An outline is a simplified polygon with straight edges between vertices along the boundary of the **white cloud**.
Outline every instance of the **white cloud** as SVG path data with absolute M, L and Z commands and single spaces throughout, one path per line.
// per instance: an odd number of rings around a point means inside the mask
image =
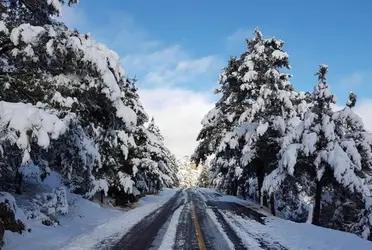
M 342 77 L 340 80 L 341 84 L 346 86 L 355 87 L 361 87 L 362 85 L 367 86 L 368 86 L 368 82 L 372 77 L 372 72 L 369 68 L 369 70 L 362 70 L 354 72 L 345 76 L 340 76 Z
M 152 67 L 157 69 L 161 69 L 166 68 L 172 65 L 177 63 L 179 60 L 184 59 L 188 57 L 187 53 L 178 45 L 169 46 L 164 48 L 159 48 L 156 50 L 151 52 L 141 51 L 137 51 L 137 53 L 133 53 L 125 56 L 123 62 L 129 67 L 133 70 L 138 71 L 145 71 L 147 67 Z
M 201 128 L 201 121 L 205 114 L 213 107 L 214 103 L 210 94 L 202 92 L 198 92 L 190 90 L 170 88 L 158 88 L 154 89 L 144 89 L 140 90 L 140 96 L 146 110 L 154 117 L 156 122 L 159 126 L 166 140 L 166 144 L 177 157 L 180 158 L 186 155 L 190 155 L 196 147 L 196 138 Z
M 254 29 L 239 29 L 227 37 L 227 41 L 235 44 L 237 42 L 241 43 L 247 39 L 252 36 Z
M 84 12 L 76 6 L 70 7 L 69 7 L 65 5 L 62 8 L 60 15 L 57 19 L 65 23 L 68 27 L 73 28 L 77 28 L 79 25 L 80 27 L 85 25 L 87 21 L 87 18 Z
M 171 67 L 158 70 L 154 70 L 146 74 L 142 82 L 146 86 L 178 86 L 182 84 L 194 83 L 197 81 L 203 81 L 198 79 L 199 77 L 203 77 L 211 72 L 213 74 L 210 78 L 218 78 L 213 76 L 218 74 L 218 69 L 216 69 L 215 57 L 211 56 L 204 57 L 193 59 L 188 60 L 180 61 Z
M 345 84 L 350 85 L 348 84 L 354 85 L 358 85 L 362 83 L 363 83 L 365 77 L 363 76 L 365 75 L 360 72 L 354 72 L 354 73 L 348 76 L 347 76 L 343 79 L 341 81 L 342 84 Z
M 363 99 L 365 100 L 361 100 L 357 106 L 355 107 L 355 111 L 358 115 L 362 117 L 363 121 L 365 126 L 368 131 L 372 132 L 372 100 L 370 99 Z
M 128 55 L 130 53 L 151 53 L 151 51 L 155 50 L 162 46 L 162 42 L 151 37 L 149 35 L 142 27 L 138 26 L 134 19 L 128 14 L 122 11 L 119 11 L 115 13 L 111 13 L 108 19 L 106 24 L 100 28 L 99 32 L 99 36 L 103 41 L 111 46 L 117 50 L 124 55 Z M 115 27 L 107 30 L 107 26 Z
M 216 85 L 218 77 L 223 65 L 222 61 L 219 57 L 214 55 L 194 56 L 182 46 L 177 44 L 173 44 L 166 46 L 159 42 L 154 42 L 155 46 L 151 48 L 139 49 L 127 54 L 123 59 L 123 64 L 130 77 L 136 77 L 138 80 L 140 98 L 148 114 L 154 117 L 165 138 L 165 143 L 174 154 L 179 158 L 192 154 L 197 144 L 196 139 L 201 127 L 201 121 L 204 116 L 212 107 L 213 103 L 210 89 Z M 146 43 L 147 39 L 143 40 L 144 36 L 137 36 L 139 39 L 138 43 Z M 197 91 L 194 89 L 208 89 L 207 92 Z
M 360 70 L 353 73 L 345 75 L 339 77 L 338 82 L 341 83 L 337 85 L 337 92 L 346 93 L 350 91 L 352 91 L 362 98 L 371 98 L 370 92 L 371 94 L 372 92 L 372 86 L 369 82 L 372 77 L 372 71 L 370 70 Z
M 211 55 L 196 57 L 192 57 L 185 49 L 178 45 L 172 45 L 172 46 L 161 48 L 151 52 L 130 54 L 123 58 L 124 65 L 130 75 L 138 75 L 140 85 L 146 87 L 160 87 L 181 86 L 189 85 L 189 88 L 196 85 L 201 83 L 205 85 L 215 84 L 222 66 L 222 61 L 218 56 Z
M 239 53 L 240 55 L 241 50 L 246 48 L 246 43 L 245 41 L 253 36 L 254 29 L 252 28 L 248 28 L 244 29 L 240 28 L 231 34 L 227 36 L 226 40 L 226 44 L 227 50 L 231 53 L 235 53 L 233 54 Z

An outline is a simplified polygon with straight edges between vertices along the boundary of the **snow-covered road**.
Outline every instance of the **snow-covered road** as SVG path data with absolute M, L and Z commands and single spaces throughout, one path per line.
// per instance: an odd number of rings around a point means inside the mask
M 33 231 L 22 235 L 7 232 L 5 249 L 28 249 L 32 250 L 41 249 L 45 250 L 54 249 L 74 250 L 87 249 L 125 249 L 134 250 L 157 249 L 164 250 L 177 249 L 198 249 L 202 250 L 209 249 L 225 250 L 232 249 L 320 249 L 329 250 L 372 249 L 372 242 L 363 240 L 355 235 L 302 223 L 296 223 L 271 216 L 268 212 L 249 201 L 221 194 L 212 189 L 196 188 L 187 189 L 165 189 L 160 194 L 146 196 L 139 201 L 136 207 L 125 211 L 99 207 L 96 203 L 77 198 L 75 206 L 71 206 L 71 213 L 68 217 L 61 219 L 61 225 L 55 228 L 31 224 Z
M 128 231 L 124 237 L 113 246 L 99 245 L 104 248 L 140 250 L 147 249 L 215 249 L 219 250 L 234 249 L 343 249 L 372 249 L 372 243 L 361 239 L 351 234 L 318 227 L 308 224 L 300 224 L 280 219 L 269 215 L 266 211 L 261 209 L 254 204 L 231 196 L 222 195 L 211 189 L 194 188 L 180 191 L 161 207 L 143 219 Z

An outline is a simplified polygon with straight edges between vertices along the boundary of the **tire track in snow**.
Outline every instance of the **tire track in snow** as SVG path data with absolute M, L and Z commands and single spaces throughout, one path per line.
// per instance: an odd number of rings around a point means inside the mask
M 195 205 L 196 212 L 200 222 L 202 231 L 203 231 L 205 238 L 207 249 L 219 249 L 223 250 L 230 249 L 235 249 L 234 246 L 239 244 L 234 244 L 231 240 L 218 222 L 216 224 L 216 221 L 212 214 L 208 213 L 209 208 L 206 202 L 206 197 L 201 194 L 198 189 L 195 191 L 189 193 L 192 198 L 192 200 Z
M 129 232 L 122 237 L 122 239 L 111 249 L 119 249 L 117 250 L 125 249 L 138 250 L 149 249 L 155 246 L 156 248 L 156 244 L 155 240 L 159 238 L 159 233 L 168 220 L 175 210 L 176 210 L 185 202 L 182 198 L 181 192 L 177 192 L 177 194 L 173 197 L 165 204 L 154 212 L 147 216 L 132 228 L 131 228 Z
M 218 219 L 215 211 L 212 211 L 214 210 L 209 208 L 205 211 L 207 211 L 207 213 L 213 221 L 228 245 L 230 250 L 240 250 L 247 249 L 240 244 L 234 244 L 230 238 L 234 238 L 233 241 L 236 242 L 241 240 L 237 237 L 236 238 L 228 233 L 229 229 L 228 231 L 223 222 L 222 224 L 219 219 Z
M 182 205 L 174 212 L 171 218 L 170 222 L 166 231 L 164 235 L 163 239 L 159 248 L 157 249 L 160 250 L 166 250 L 173 249 L 175 244 L 176 237 L 177 227 L 180 217 L 181 213 L 185 206 L 186 205 Z
M 241 224 L 237 218 L 244 220 L 250 220 L 255 221 L 248 218 L 243 218 L 242 216 L 225 211 L 220 213 L 224 219 L 239 236 L 247 247 L 250 249 L 256 249 L 279 250 L 287 250 L 287 248 L 282 245 L 277 241 L 271 240 L 273 241 L 268 241 L 269 237 L 268 235 L 261 235 L 253 233 L 246 227 Z

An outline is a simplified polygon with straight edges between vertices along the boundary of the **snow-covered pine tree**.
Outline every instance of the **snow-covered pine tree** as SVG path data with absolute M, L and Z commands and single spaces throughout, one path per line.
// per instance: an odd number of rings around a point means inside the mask
M 200 174 L 201 169 L 201 165 L 197 165 L 192 161 L 190 157 L 186 156 L 181 159 L 178 162 L 179 167 L 177 175 L 180 182 L 180 186 L 185 187 L 193 187 L 198 185 L 198 181 Z
M 147 127 L 148 128 L 143 128 L 140 134 L 140 143 L 135 151 L 135 157 L 133 160 L 134 165 L 138 170 L 135 175 L 136 187 L 141 193 L 152 193 L 156 192 L 163 187 L 170 187 L 178 185 L 178 179 L 176 175 L 178 168 L 175 156 L 170 151 L 165 145 L 164 138 L 161 133 L 153 118 Z
M 7 41 L 8 45 L 2 54 L 1 69 L 2 85 L 1 100 L 9 102 L 20 102 L 29 103 L 41 109 L 53 111 L 60 119 L 75 116 L 73 127 L 69 132 L 73 138 L 68 137 L 69 142 L 56 144 L 52 155 L 58 155 L 51 160 L 56 168 L 68 178 L 72 176 L 79 177 L 79 173 L 83 173 L 82 182 L 91 179 L 94 184 L 93 168 L 100 168 L 101 159 L 87 161 L 85 153 L 93 153 L 88 142 L 105 144 L 106 137 L 116 141 L 119 133 L 118 128 L 129 130 L 136 123 L 134 111 L 123 104 L 124 93 L 120 90 L 119 85 L 124 85 L 123 73 L 119 65 L 118 57 L 111 51 L 96 43 L 87 36 L 70 31 L 62 24 L 52 20 L 49 15 L 56 12 L 49 13 L 48 18 L 42 17 L 37 14 L 33 15 L 34 9 L 20 1 L 15 4 L 11 4 L 7 12 L 2 14 L 3 19 L 2 24 L 8 31 L 2 32 L 3 40 Z M 49 161 L 43 158 L 47 154 L 36 149 L 30 153 L 35 156 L 31 159 L 40 166 L 42 162 Z M 79 152 L 72 155 L 65 149 L 65 145 L 71 145 L 71 141 L 75 146 L 69 152 Z M 76 164 L 76 158 L 71 156 L 81 157 L 80 164 Z M 106 136 L 96 135 L 103 132 Z M 80 125 L 84 129 L 77 129 Z M 76 151 L 77 147 L 83 151 Z
M 293 185 L 286 191 L 290 199 L 285 203 L 293 202 L 297 203 L 301 191 L 305 197 L 314 193 L 308 189 L 315 188 L 315 201 L 313 217 L 314 224 L 319 224 L 320 206 L 323 184 L 329 181 L 330 172 L 324 159 L 324 155 L 327 151 L 327 147 L 334 143 L 336 139 L 334 133 L 334 124 L 332 118 L 333 113 L 331 105 L 335 103 L 335 97 L 330 93 L 326 79 L 326 74 L 329 68 L 325 65 L 320 65 L 318 73 L 318 83 L 314 89 L 311 99 L 311 103 L 310 107 L 302 117 L 295 117 L 288 121 L 287 130 L 280 146 L 278 166 L 265 180 L 264 189 L 271 193 L 284 188 L 289 185 L 287 184 L 293 182 L 301 185 Z M 300 186 L 303 190 L 298 190 L 296 187 Z M 308 180 L 318 180 L 314 183 Z
M 219 101 L 216 102 L 215 107 L 206 114 L 202 121 L 202 128 L 198 135 L 197 140 L 199 143 L 194 153 L 191 158 L 197 165 L 206 161 L 207 157 L 214 154 L 223 136 L 226 132 L 231 126 L 232 122 L 229 118 L 224 112 L 228 107 L 227 100 L 229 96 L 229 86 L 223 82 L 231 81 L 232 82 L 236 81 L 234 74 L 237 70 L 237 66 L 238 66 L 236 58 L 230 58 L 228 66 L 224 69 L 224 74 L 220 76 L 220 81 L 221 87 L 215 90 L 216 94 L 223 94 Z M 222 79 L 223 76 L 230 79 Z
M 208 165 L 204 164 L 200 167 L 202 168 L 198 179 L 198 186 L 201 187 L 209 187 L 211 180 L 211 173 Z
M 351 140 L 354 142 L 358 150 L 361 155 L 361 165 L 363 170 L 368 172 L 368 171 L 372 170 L 372 164 L 371 133 L 367 132 L 365 128 L 362 120 L 353 110 L 356 104 L 357 100 L 357 96 L 352 92 L 350 92 L 346 105 L 343 109 L 334 113 L 333 118 L 335 120 L 337 135 L 346 143 Z
M 17 20 L 18 24 L 25 23 L 30 23 L 37 26 L 46 24 L 51 22 L 50 16 L 54 16 L 59 15 L 62 7 L 66 3 L 70 6 L 79 2 L 79 0 L 25 0 L 2 0 L 0 3 L 0 13 L 9 13 L 13 16 L 17 16 Z
M 162 174 L 162 181 L 164 186 L 168 187 L 177 186 L 178 184 L 177 172 L 178 170 L 178 164 L 176 158 L 176 156 L 172 154 L 170 150 L 165 146 L 165 141 L 158 126 L 156 124 L 153 117 L 147 128 L 149 132 L 149 138 L 151 139 L 150 144 L 153 144 L 153 147 L 157 149 L 153 155 L 154 160 L 158 162 L 159 166 L 159 170 Z
M 242 193 L 253 191 L 258 199 L 261 199 L 261 190 L 265 176 L 275 169 L 277 159 L 276 155 L 279 150 L 280 139 L 286 129 L 286 120 L 296 115 L 298 110 L 302 107 L 303 101 L 300 94 L 295 91 L 289 81 L 290 76 L 280 71 L 284 68 L 289 68 L 288 55 L 283 50 L 283 41 L 274 38 L 264 39 L 261 32 L 257 30 L 254 39 L 248 41 L 248 51 L 242 54 L 240 58 L 231 60 L 228 66 L 222 74 L 220 84 L 221 98 L 217 103 L 213 113 L 218 113 L 222 116 L 221 121 L 228 121 L 229 126 L 221 132 L 223 138 L 213 153 L 217 154 L 212 163 L 212 169 L 215 169 L 215 183 L 222 189 L 231 194 L 237 194 L 239 188 Z
M 345 107 L 341 110 L 334 113 L 333 118 L 335 120 L 336 132 L 340 139 L 341 145 L 351 158 L 355 159 L 360 167 L 357 173 L 370 188 L 370 193 L 355 193 L 346 192 L 340 188 L 333 194 L 334 204 L 328 204 L 329 216 L 331 218 L 326 225 L 326 226 L 356 233 L 367 239 L 372 239 L 371 234 L 372 224 L 367 218 L 371 217 L 372 209 L 371 185 L 372 183 L 372 134 L 366 131 L 361 118 L 352 110 L 356 103 L 357 97 L 354 93 L 350 92 L 348 100 Z
M 370 169 L 370 150 L 368 135 L 364 129 L 360 119 L 351 111 L 350 106 L 338 112 L 332 111 L 332 106 L 335 102 L 335 98 L 330 91 L 326 79 L 328 69 L 327 65 L 320 65 L 318 73 L 318 83 L 314 89 L 311 106 L 301 121 L 295 122 L 296 126 L 292 126 L 287 132 L 283 142 L 277 171 L 272 173 L 268 178 L 273 183 L 280 188 L 284 182 L 292 179 L 302 188 L 301 192 L 304 199 L 299 198 L 299 191 L 292 199 L 298 203 L 307 201 L 309 196 L 313 198 L 314 203 L 309 207 L 312 223 L 348 231 L 352 231 L 351 227 L 359 227 L 359 234 L 366 234 L 363 230 L 369 229 L 369 225 L 360 226 L 361 214 L 368 213 L 368 201 L 371 194 L 367 184 L 370 177 L 369 172 L 362 169 Z M 359 210 L 354 217 L 351 212 L 349 204 L 353 204 L 353 208 Z
M 321 214 L 321 204 L 324 187 L 329 183 L 335 182 L 340 185 L 346 188 L 352 193 L 361 193 L 368 196 L 369 191 L 366 187 L 364 181 L 359 175 L 361 168 L 361 158 L 357 148 L 353 139 L 347 142 L 342 140 L 336 132 L 336 125 L 333 117 L 334 113 L 331 105 L 335 103 L 335 99 L 329 90 L 329 87 L 326 81 L 326 74 L 329 68 L 325 65 L 320 65 L 318 73 L 318 83 L 315 88 L 313 95 L 313 108 L 305 115 L 304 126 L 304 131 L 302 136 L 303 144 L 303 149 L 311 161 L 312 165 L 312 174 L 315 178 L 315 190 L 313 218 L 313 223 L 319 225 L 321 224 L 320 218 Z
M 137 157 L 134 150 L 142 144 L 138 136 L 146 129 L 144 125 L 148 118 L 141 105 L 133 80 L 126 78 L 117 54 L 96 42 L 90 36 L 69 30 L 64 24 L 53 19 L 52 15 L 58 14 L 60 5 L 66 2 L 57 0 L 15 1 L 2 1 L 2 9 L 0 25 L 0 41 L 1 45 L 0 64 L 0 99 L 4 107 L 15 109 L 22 104 L 13 105 L 15 103 L 21 103 L 40 117 L 40 121 L 36 119 L 28 126 L 20 128 L 9 126 L 15 123 L 3 122 L 14 118 L 7 113 L 0 113 L 2 121 L 1 126 L 2 160 L 2 171 L 14 165 L 13 171 L 6 171 L 12 179 L 19 174 L 18 167 L 32 162 L 42 168 L 41 172 L 47 174 L 51 171 L 56 171 L 62 174 L 70 188 L 89 197 L 100 191 L 122 199 L 128 199 L 133 195 L 135 184 L 134 177 L 138 171 L 132 160 Z M 70 5 L 77 1 L 68 1 Z M 49 121 L 41 118 L 50 117 Z

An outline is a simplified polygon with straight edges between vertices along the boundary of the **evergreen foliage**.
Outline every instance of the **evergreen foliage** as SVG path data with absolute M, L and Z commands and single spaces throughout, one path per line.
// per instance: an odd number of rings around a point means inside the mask
M 10 0 L 1 2 L 0 40 L 0 174 L 1 191 L 22 192 L 22 184 L 27 174 L 33 169 L 33 174 L 38 175 L 41 180 L 54 171 L 60 174 L 69 190 L 91 199 L 98 193 L 112 197 L 118 205 L 134 200 L 140 195 L 157 192 L 164 187 L 171 187 L 179 184 L 176 176 L 177 166 L 174 157 L 164 144 L 164 140 L 153 121 L 147 127 L 148 117 L 140 102 L 134 80 L 126 77 L 117 54 L 87 35 L 69 29 L 53 17 L 58 15 L 63 4 L 74 5 L 78 0 Z
M 212 110 L 207 114 L 202 123 L 203 127 L 199 134 L 199 144 L 193 156 L 195 163 L 203 162 L 208 156 L 212 156 L 211 165 L 211 185 L 229 194 L 248 197 L 271 209 L 272 213 L 299 222 L 310 221 L 314 224 L 357 233 L 365 238 L 371 239 L 370 213 L 371 209 L 371 150 L 372 146 L 371 134 L 366 131 L 361 120 L 352 110 L 356 102 L 356 95 L 351 93 L 345 108 L 337 112 L 333 110 L 335 99 L 330 90 L 327 81 L 328 66 L 321 64 L 316 74 L 318 81 L 312 94 L 296 91 L 290 82 L 288 54 L 283 50 L 283 41 L 273 38 L 265 39 L 260 31 L 256 30 L 254 38 L 247 41 L 247 50 L 238 58 L 232 58 L 221 75 L 219 92 L 221 96 Z

